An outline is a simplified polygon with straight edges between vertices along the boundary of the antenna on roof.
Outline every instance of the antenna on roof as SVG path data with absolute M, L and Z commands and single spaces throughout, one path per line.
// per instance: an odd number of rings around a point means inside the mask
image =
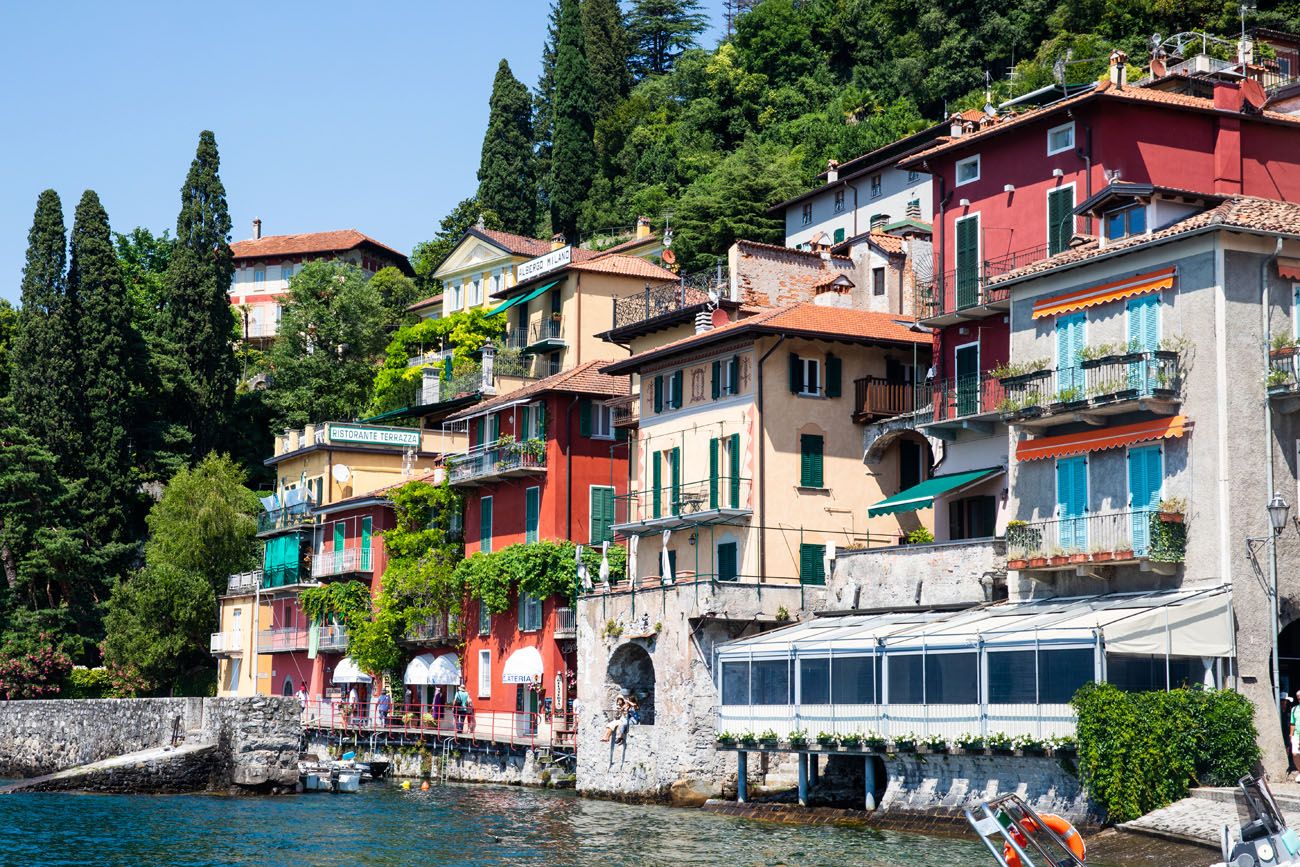
M 1053 63 L 1052 70 L 1053 77 L 1056 83 L 1063 89 L 1066 87 L 1066 66 L 1068 61 L 1069 53 L 1067 50 L 1067 54 L 1060 57 Z
M 986 99 L 983 111 L 986 115 L 991 117 L 996 115 L 996 108 L 992 105 L 991 96 L 991 76 L 987 68 L 984 73 L 986 89 L 985 92 Z

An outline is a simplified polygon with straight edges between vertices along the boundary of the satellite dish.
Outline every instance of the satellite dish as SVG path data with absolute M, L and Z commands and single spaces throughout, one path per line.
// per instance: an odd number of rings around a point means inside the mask
M 350 478 L 350 468 L 344 464 L 335 464 L 332 469 L 332 475 L 334 480 L 341 485 L 347 483 Z

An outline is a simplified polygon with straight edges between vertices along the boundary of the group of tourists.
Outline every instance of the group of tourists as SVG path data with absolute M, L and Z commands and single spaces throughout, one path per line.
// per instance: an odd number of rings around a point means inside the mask
M 627 688 L 622 688 L 615 701 L 612 718 L 607 721 L 602 741 L 609 741 L 612 737 L 615 743 L 624 743 L 629 726 L 639 724 L 639 706 L 635 698 Z

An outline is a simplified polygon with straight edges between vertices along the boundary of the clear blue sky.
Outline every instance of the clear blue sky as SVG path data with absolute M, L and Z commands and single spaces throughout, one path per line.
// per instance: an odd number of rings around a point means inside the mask
M 492 78 L 502 56 L 526 85 L 536 84 L 550 0 L 433 0 L 358 4 L 338 2 L 98 2 L 0 3 L 0 115 L 5 121 L 0 147 L 0 296 L 16 300 L 35 200 L 49 186 L 60 192 L 69 226 L 76 201 L 87 187 L 98 191 L 116 232 L 139 226 L 174 232 L 180 189 L 202 128 L 215 131 L 236 239 L 250 237 L 252 218 L 262 218 L 264 235 L 354 227 L 405 252 L 432 235 L 441 217 L 459 200 L 473 194 Z M 720 35 L 722 0 L 704 0 L 716 26 L 704 41 L 712 46 Z

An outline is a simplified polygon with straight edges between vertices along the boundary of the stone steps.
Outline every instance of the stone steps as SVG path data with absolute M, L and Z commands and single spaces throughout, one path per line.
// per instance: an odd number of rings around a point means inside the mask
M 1193 788 L 1188 797 L 1166 807 L 1119 826 L 1127 831 L 1219 848 L 1222 826 L 1227 825 L 1235 831 L 1248 814 L 1240 788 Z M 1300 829 L 1300 786 L 1293 784 L 1278 784 L 1272 786 L 1274 797 L 1288 826 Z
M 0 788 L 0 795 L 34 791 L 102 791 L 143 792 L 196 791 L 206 786 L 218 745 L 197 743 L 159 747 L 128 753 L 49 774 L 22 780 Z

